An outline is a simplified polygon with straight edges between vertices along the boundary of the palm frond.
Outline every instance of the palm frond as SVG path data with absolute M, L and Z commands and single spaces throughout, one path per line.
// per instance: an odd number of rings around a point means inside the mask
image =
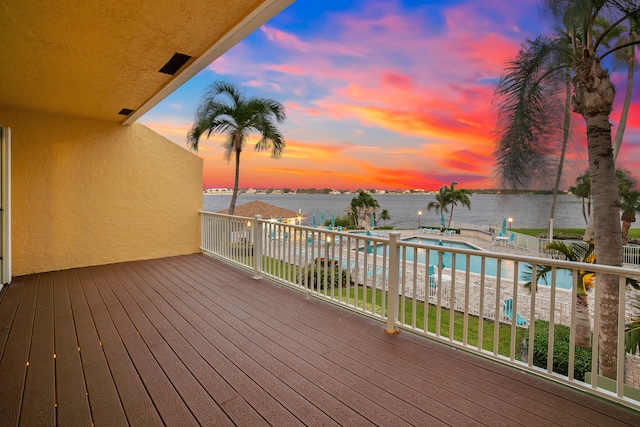
M 494 153 L 499 174 L 504 182 L 516 188 L 525 185 L 534 173 L 544 169 L 549 163 L 548 157 L 549 147 L 560 130 L 563 107 L 559 96 L 565 76 L 562 70 L 569 57 L 566 39 L 554 40 L 539 37 L 525 43 L 516 58 L 508 63 L 494 95 L 494 102 L 498 104 L 498 127 L 499 133 Z

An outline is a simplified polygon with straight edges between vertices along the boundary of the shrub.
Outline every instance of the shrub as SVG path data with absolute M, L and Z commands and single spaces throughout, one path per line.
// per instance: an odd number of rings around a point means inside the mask
M 310 288 L 315 288 L 319 286 L 317 290 L 324 289 L 325 279 L 325 275 L 328 289 L 332 287 L 337 288 L 341 282 L 344 287 L 347 283 L 347 277 L 348 271 L 344 269 L 340 273 L 340 266 L 337 260 L 325 258 L 316 258 L 314 261 L 305 267 L 305 276 L 308 282 Z M 354 284 L 353 278 L 349 278 L 350 285 Z
M 559 374 L 568 375 L 569 349 L 569 344 L 570 328 L 562 325 L 555 325 L 553 364 L 553 371 Z M 534 346 L 532 364 L 545 370 L 547 367 L 547 360 L 549 325 L 547 321 L 538 320 L 535 324 Z M 575 346 L 574 374 L 574 378 L 581 381 L 585 380 L 585 373 L 591 371 L 591 349 Z M 529 330 L 527 330 L 523 339 L 525 346 L 528 342 L 529 336 Z
M 344 216 L 336 216 L 334 220 L 335 226 L 340 226 L 345 227 L 352 226 L 352 222 L 350 216 L 346 215 Z M 331 220 L 329 219 L 325 219 L 323 226 L 330 226 L 331 224 Z
M 253 245 L 248 243 L 247 241 L 243 241 L 239 242 L 232 243 L 229 247 L 232 254 L 236 256 L 253 256 Z

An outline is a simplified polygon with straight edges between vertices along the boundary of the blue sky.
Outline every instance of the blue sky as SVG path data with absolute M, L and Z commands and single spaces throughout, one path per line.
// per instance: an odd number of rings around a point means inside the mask
M 186 148 L 185 140 L 199 102 L 208 85 L 218 80 L 236 83 L 247 96 L 270 97 L 286 105 L 287 119 L 281 127 L 287 145 L 280 160 L 252 150 L 253 139 L 242 153 L 240 187 L 338 188 L 435 189 L 455 181 L 465 188 L 499 188 L 492 154 L 496 132 L 496 111 L 491 99 L 505 62 L 516 55 L 523 40 L 549 30 L 551 22 L 539 12 L 539 1 L 523 0 L 517 2 L 493 1 L 324 1 L 298 0 L 209 66 L 142 118 L 141 122 Z M 224 161 L 220 135 L 202 142 L 199 154 L 204 160 L 204 187 L 232 187 L 235 164 Z M 639 89 L 636 84 L 634 99 L 621 156 L 621 166 L 631 170 L 638 169 L 640 156 Z M 574 115 L 574 136 L 569 150 L 563 187 L 569 187 L 588 166 L 582 118 Z M 613 80 L 619 86 L 612 121 L 616 125 L 624 92 L 626 69 L 615 70 Z M 547 175 L 538 184 L 546 189 L 554 185 Z

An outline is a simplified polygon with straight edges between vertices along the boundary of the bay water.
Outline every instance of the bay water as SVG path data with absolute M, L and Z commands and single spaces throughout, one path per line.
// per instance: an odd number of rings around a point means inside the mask
M 490 225 L 498 227 L 502 224 L 503 218 L 513 218 L 512 228 L 532 228 L 547 229 L 553 195 L 476 194 L 470 195 L 471 209 L 458 205 L 454 207 L 453 220 L 480 225 Z M 236 206 L 256 200 L 267 203 L 296 212 L 301 212 L 303 216 L 302 225 L 311 225 L 313 214 L 319 223 L 322 212 L 326 220 L 330 219 L 332 212 L 336 217 L 346 215 L 345 208 L 349 206 L 356 194 L 239 194 Z M 386 225 L 398 228 L 435 227 L 440 226 L 440 213 L 434 209 L 427 211 L 428 202 L 435 200 L 435 195 L 427 194 L 371 194 L 380 204 L 380 211 L 387 209 L 391 218 L 385 223 L 377 220 L 377 225 Z M 583 217 L 581 199 L 575 195 L 559 194 L 556 204 L 554 222 L 554 228 L 585 228 L 585 222 Z M 231 195 L 203 195 L 203 211 L 218 212 L 229 208 Z M 450 213 L 445 213 L 445 224 L 448 224 Z

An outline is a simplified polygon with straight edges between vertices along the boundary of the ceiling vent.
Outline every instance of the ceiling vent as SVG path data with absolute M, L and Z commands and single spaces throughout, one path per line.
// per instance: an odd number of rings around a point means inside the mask
M 122 108 L 118 114 L 127 116 L 131 114 L 134 110 L 130 109 Z
M 179 53 L 175 53 L 172 57 L 159 71 L 170 75 L 174 75 L 191 57 L 191 56 Z

